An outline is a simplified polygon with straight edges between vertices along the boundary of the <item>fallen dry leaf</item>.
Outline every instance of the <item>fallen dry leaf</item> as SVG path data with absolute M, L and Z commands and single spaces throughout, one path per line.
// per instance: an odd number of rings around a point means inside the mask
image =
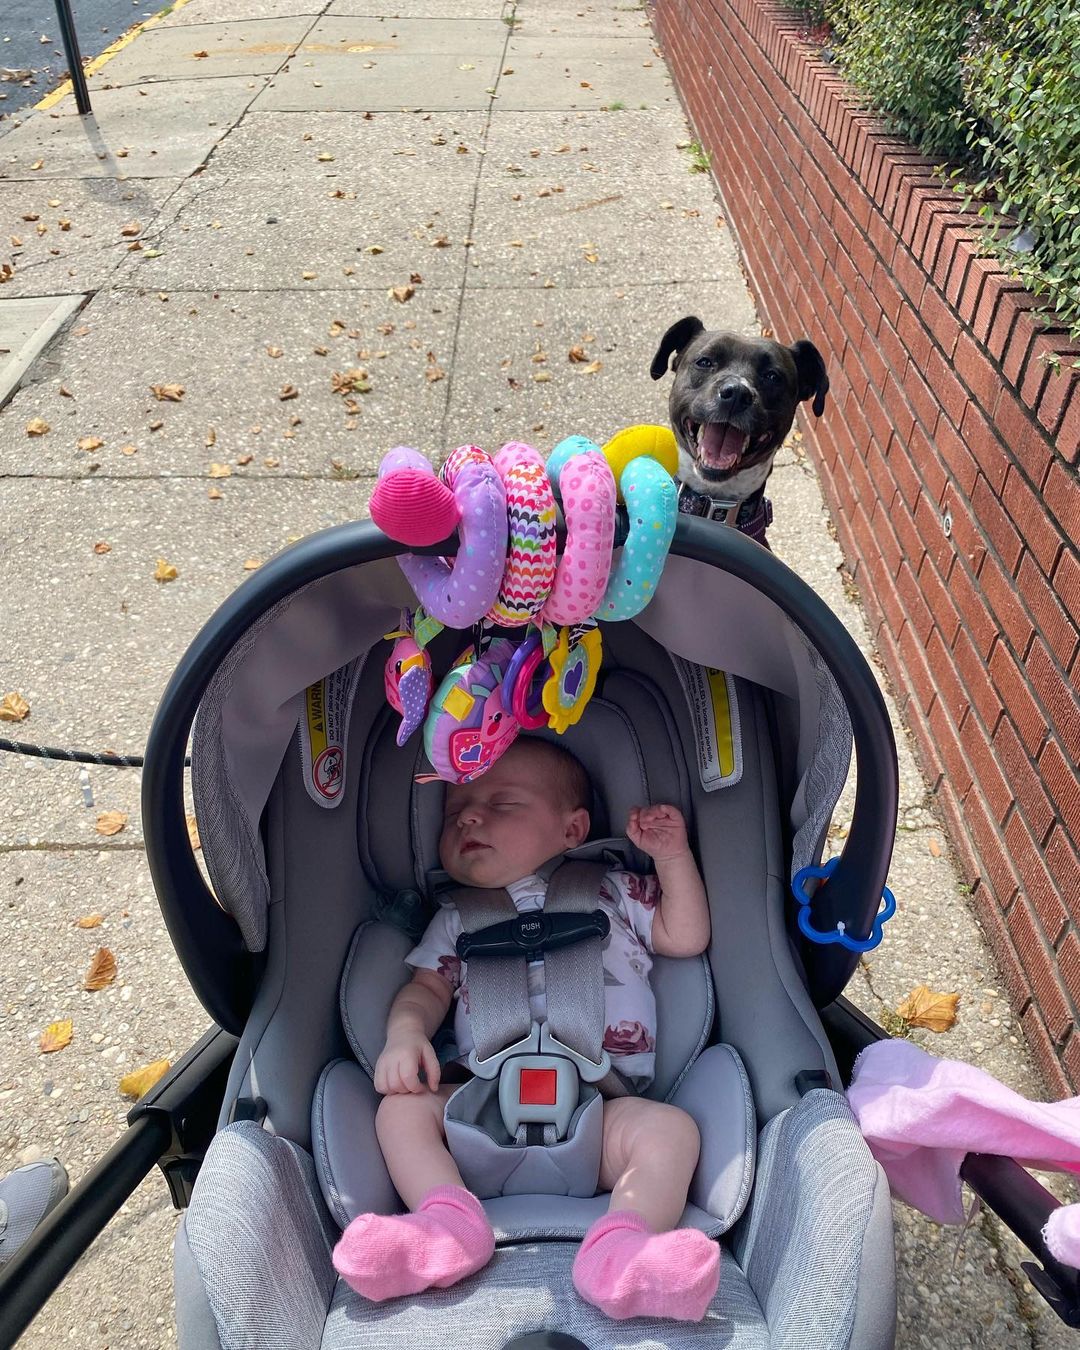
M 568 351 L 568 360 L 572 363 L 587 363 L 589 360 L 589 355 L 581 345 L 575 345 Z
M 275 346 L 267 346 L 266 351 L 267 355 L 273 358 L 279 358 L 284 355 L 283 349 Z
M 582 374 L 594 374 L 599 372 L 602 368 L 602 362 L 598 359 L 586 365 L 580 367 Z
M 214 479 L 223 478 L 231 476 L 232 470 L 229 464 L 215 462 L 210 465 L 209 472 L 209 476 Z
M 26 426 L 26 434 L 32 437 L 40 437 L 46 435 L 50 430 L 50 425 L 43 419 L 39 417 L 35 417 L 28 422 Z
M 924 1028 L 940 1033 L 952 1027 L 956 1020 L 959 993 L 936 993 L 924 985 L 919 985 L 897 1006 L 897 1014 L 911 1026 Z
M 208 498 L 211 500 L 218 501 L 223 499 L 223 495 L 217 487 L 213 487 L 208 490 Z
M 74 398 L 74 394 L 64 385 L 62 383 L 59 389 L 59 394 L 63 397 L 70 398 Z
M 931 855 L 936 858 L 942 856 L 942 849 L 940 844 L 936 838 L 931 837 L 928 844 L 928 849 Z
M 262 564 L 261 560 L 254 558 L 249 558 L 244 561 L 243 566 L 244 570 L 251 571 L 257 570 Z
M 134 238 L 141 233 L 141 224 L 137 221 L 133 221 L 121 227 L 120 232 L 122 237 Z
M 306 281 L 317 279 L 317 273 L 309 270 L 302 271 L 302 279 Z
M 98 541 L 93 545 L 93 550 L 96 555 L 103 555 L 111 552 L 111 545 L 105 541 Z
M 215 428 L 211 427 L 208 430 L 205 442 L 207 448 L 213 447 L 215 445 L 217 437 Z
M 334 162 L 335 156 L 327 152 L 322 152 L 316 156 L 318 162 Z
M 332 372 L 331 385 L 333 393 L 343 395 L 354 393 L 370 393 L 371 387 L 366 369 L 357 367 L 343 372 Z
M 161 1059 L 129 1073 L 120 1080 L 119 1091 L 125 1096 L 137 1100 L 143 1096 L 161 1079 L 171 1066 L 170 1060 Z
M 178 577 L 178 572 L 177 568 L 162 558 L 158 558 L 156 564 L 154 575 L 155 580 L 162 583 L 170 582 Z
M 299 394 L 298 390 L 292 383 L 284 385 L 279 395 L 279 400 L 285 401 L 297 398 Z
M 103 447 L 105 443 L 102 439 L 94 436 L 88 436 L 79 439 L 77 443 L 79 451 L 91 452 Z
M 185 388 L 178 384 L 159 384 L 150 386 L 151 392 L 153 392 L 158 401 L 166 401 L 179 402 L 184 398 Z
M 0 721 L 23 721 L 29 716 L 30 706 L 19 692 L 10 692 L 0 699 Z
M 42 1032 L 39 1042 L 40 1053 L 46 1054 L 55 1052 L 64 1048 L 71 1042 L 73 1033 L 73 1022 L 69 1019 L 53 1022 Z
M 98 815 L 95 828 L 98 833 L 104 836 L 113 836 L 123 830 L 128 820 L 128 813 L 117 810 L 109 810 Z
M 117 966 L 114 954 L 109 949 L 102 947 L 95 952 L 91 960 L 84 983 L 83 989 L 93 992 L 101 990 L 114 982 L 117 974 Z
M 125 446 L 121 447 L 121 453 L 126 456 L 131 456 L 137 453 L 137 446 L 130 444 Z
M 186 814 L 186 822 L 189 841 L 193 851 L 199 850 L 201 845 L 196 818 L 194 814 Z
M 251 463 L 254 457 L 249 451 L 237 456 L 236 463 L 240 466 L 245 466 Z M 252 427 L 252 432 L 257 434 L 262 429 Z
M 388 295 L 399 303 L 406 303 L 415 293 L 415 287 L 411 285 L 405 285 L 390 288 Z
M 104 919 L 104 915 L 98 912 L 86 915 L 75 921 L 75 925 L 81 929 L 92 929 L 100 926 Z
M 207 59 L 209 55 L 208 50 L 199 50 L 192 53 L 192 57 L 196 59 Z

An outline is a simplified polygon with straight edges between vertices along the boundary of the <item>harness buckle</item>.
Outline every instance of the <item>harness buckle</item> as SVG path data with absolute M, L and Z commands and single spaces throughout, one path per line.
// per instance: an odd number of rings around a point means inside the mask
M 527 1036 L 482 1060 L 474 1049 L 469 1056 L 469 1068 L 478 1077 L 489 1080 L 499 1077 L 498 1098 L 503 1122 L 512 1139 L 523 1124 L 537 1123 L 554 1126 L 558 1140 L 564 1139 L 580 1099 L 581 1082 L 596 1083 L 609 1073 L 611 1065 L 608 1051 L 601 1051 L 600 1061 L 595 1062 L 553 1037 L 547 1023 L 534 1022 Z

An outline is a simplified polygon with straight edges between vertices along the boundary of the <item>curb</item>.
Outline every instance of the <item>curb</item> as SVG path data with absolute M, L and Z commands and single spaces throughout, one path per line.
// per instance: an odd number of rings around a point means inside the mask
M 156 25 L 164 18 L 187 4 L 189 0 L 173 0 L 173 3 L 147 19 L 133 26 L 99 55 L 84 66 L 84 75 L 90 76 L 96 73 L 144 31 Z M 30 111 L 46 110 L 52 108 L 64 98 L 73 92 L 73 85 L 70 77 L 35 104 L 31 105 Z

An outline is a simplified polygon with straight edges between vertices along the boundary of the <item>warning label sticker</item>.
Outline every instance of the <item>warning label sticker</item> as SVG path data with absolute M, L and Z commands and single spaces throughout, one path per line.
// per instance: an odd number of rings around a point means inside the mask
M 300 723 L 300 736 L 304 783 L 310 797 L 321 806 L 331 809 L 341 801 L 345 782 L 347 737 L 356 683 L 362 664 L 362 658 L 358 658 L 307 688 Z
M 737 784 L 741 779 L 743 763 L 737 699 L 733 678 L 722 670 L 698 665 L 676 656 L 672 656 L 688 705 L 694 732 L 700 782 L 707 792 Z

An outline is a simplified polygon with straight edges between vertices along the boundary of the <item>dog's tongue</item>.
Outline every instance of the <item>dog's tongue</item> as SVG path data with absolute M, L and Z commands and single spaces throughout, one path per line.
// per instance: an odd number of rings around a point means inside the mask
M 708 466 L 720 470 L 726 470 L 735 466 L 741 457 L 748 438 L 745 434 L 728 424 L 707 424 L 703 428 L 699 447 L 703 458 Z

